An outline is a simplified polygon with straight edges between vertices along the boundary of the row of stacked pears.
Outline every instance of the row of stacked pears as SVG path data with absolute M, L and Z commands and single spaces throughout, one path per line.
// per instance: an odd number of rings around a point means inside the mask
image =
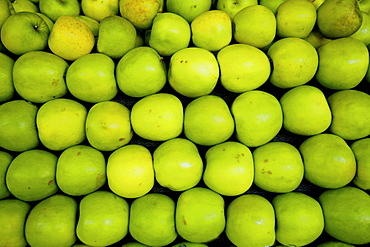
M 190 0 L 107 0 L 103 1 L 81 0 L 0 0 L 1 51 L 0 56 L 0 220 L 5 223 L 0 226 L 0 246 L 193 246 L 350 246 L 370 244 L 370 137 L 369 53 L 370 37 L 370 0 L 259 0 L 232 1 Z

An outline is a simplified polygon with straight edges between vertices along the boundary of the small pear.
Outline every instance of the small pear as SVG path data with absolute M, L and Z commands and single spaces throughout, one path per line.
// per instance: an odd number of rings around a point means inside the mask
M 317 25 L 320 31 L 324 37 L 329 38 L 339 38 L 349 36 L 356 32 L 361 26 L 363 17 L 357 0 L 349 0 L 345 1 L 341 0 L 327 0 L 323 2 L 317 10 Z

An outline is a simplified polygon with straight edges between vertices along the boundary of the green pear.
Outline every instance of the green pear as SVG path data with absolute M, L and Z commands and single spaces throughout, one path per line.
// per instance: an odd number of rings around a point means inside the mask
M 275 212 L 277 228 L 276 229 L 276 240 L 280 243 L 284 245 L 304 246 L 309 244 L 316 240 L 320 236 L 324 229 L 324 220 L 323 211 L 320 204 L 317 200 L 310 196 L 300 192 L 288 192 L 290 193 L 279 194 L 273 198 L 272 202 Z
M 225 214 L 224 210 L 225 202 L 222 196 L 215 192 L 205 187 L 195 187 L 181 193 L 178 198 L 176 205 L 175 217 L 176 229 L 180 237 L 186 241 L 198 243 L 205 243 L 215 239 L 220 236 L 224 229 L 226 224 Z
M 65 0 L 61 1 L 59 0 L 39 0 L 39 6 L 40 12 L 44 14 L 54 21 L 54 22 L 61 16 L 67 15 L 72 16 L 76 16 L 80 14 L 81 10 L 80 5 L 80 1 L 76 0 Z
M 203 175 L 203 180 L 207 187 L 220 194 L 226 196 L 237 196 L 246 192 L 252 185 L 254 178 L 254 163 L 250 149 L 241 143 L 232 141 L 228 141 L 214 145 L 206 151 L 205 158 L 205 169 Z
M 13 73 L 14 59 L 7 55 L 7 54 L 0 52 L 0 62 L 2 65 L 0 68 L 0 102 L 11 100 L 14 95 L 15 89 L 14 90 L 13 79 Z
M 272 63 L 272 70 L 269 81 L 275 86 L 282 88 L 292 88 L 306 84 L 314 78 L 319 64 L 319 59 L 318 54 L 314 46 L 304 39 L 293 37 L 286 38 L 282 38 L 275 42 L 268 48 L 267 55 L 270 59 Z
M 309 35 L 303 39 L 307 41 L 316 49 L 317 49 L 323 45 L 324 44 L 330 41 L 332 39 L 325 38 L 317 29 L 313 29 Z
M 350 146 L 355 156 L 357 164 L 356 173 L 356 174 L 352 182 L 358 187 L 361 189 L 366 190 L 370 190 L 370 175 L 369 177 L 370 171 L 370 151 L 369 153 L 370 147 L 370 138 L 364 138 L 353 142 Z
M 280 4 L 278 8 L 276 13 L 277 29 L 277 35 L 281 38 L 287 37 L 291 37 L 304 38 L 308 36 L 315 26 L 317 17 L 316 8 L 311 1 L 303 0 L 287 0 Z
M 0 29 L 7 18 L 11 15 L 15 13 L 12 3 L 10 0 L 0 0 Z
M 153 166 L 154 168 L 156 181 L 163 187 L 168 188 L 173 191 L 184 191 L 193 187 L 196 186 L 202 177 L 203 171 L 203 161 L 196 145 L 188 139 L 180 138 L 174 138 L 160 144 L 153 152 Z
M 36 123 L 40 140 L 43 145 L 50 150 L 59 151 L 63 150 L 71 146 L 79 144 L 85 140 L 85 121 L 87 113 L 87 110 L 83 104 L 71 99 L 62 98 L 51 100 L 45 103 L 40 107 L 36 117 Z
M 150 193 L 134 200 L 131 205 L 130 209 L 129 230 L 132 237 L 139 242 L 149 246 L 166 246 L 171 243 L 176 239 L 177 235 L 175 227 L 175 212 L 176 204 L 170 197 L 164 194 L 156 193 Z
M 166 65 L 158 52 L 153 48 L 146 46 L 140 46 L 134 48 L 126 53 L 119 61 L 117 64 L 115 73 L 118 86 L 121 91 L 125 94 L 132 97 L 142 97 L 157 93 L 163 88 L 166 83 L 167 77 Z
M 25 226 L 26 219 L 31 208 L 30 204 L 24 201 L 16 199 L 6 199 L 0 201 L 0 222 L 3 222 L 5 224 L 1 224 L 0 229 L 1 238 L 0 241 L 0 246 L 25 247 L 27 246 L 27 242 L 24 235 Z
M 90 146 L 84 145 L 75 145 L 64 150 L 60 155 L 57 162 L 56 171 L 56 182 L 61 191 L 72 196 L 79 196 L 91 193 L 102 187 L 106 181 L 106 163 L 105 158 L 102 152 Z
M 261 196 L 256 194 L 248 194 L 239 196 L 232 200 L 227 209 L 226 235 L 231 242 L 237 246 L 272 246 L 275 242 L 275 214 L 273 206 L 268 200 Z
M 62 97 L 67 93 L 68 89 L 65 80 L 65 76 L 69 65 L 65 60 L 54 54 L 44 51 L 33 51 L 22 55 L 15 61 L 13 68 L 13 83 L 16 91 L 21 97 L 29 101 L 37 103 L 44 103 L 50 100 Z
M 126 200 L 110 191 L 95 191 L 83 197 L 79 204 L 79 216 L 76 228 L 76 234 L 81 241 L 87 245 L 96 246 L 106 246 L 115 244 L 126 236 L 128 232 L 129 210 L 129 205 Z
M 258 5 L 258 1 L 256 0 L 236 0 L 238 1 L 230 0 L 218 0 L 216 6 L 217 9 L 225 12 L 229 15 L 232 20 L 234 17 L 238 12 L 246 7 L 253 5 Z
M 81 0 L 81 9 L 84 15 L 92 18 L 98 21 L 99 22 L 103 19 L 108 16 L 118 15 L 119 13 L 119 0 L 105 0 L 101 1 L 95 0 Z
M 73 16 L 69 15 L 63 15 L 58 18 L 55 22 L 49 36 L 48 41 L 48 46 L 51 52 L 59 56 L 68 61 L 73 61 L 82 56 L 88 54 L 92 51 L 95 46 L 95 38 L 93 33 L 90 27 L 78 18 L 78 15 Z
M 191 29 L 189 24 L 184 18 L 177 14 L 169 12 L 160 13 L 154 18 L 152 26 L 149 32 L 149 46 L 156 50 L 161 56 L 170 56 L 176 52 L 184 48 L 188 48 L 191 38 Z
M 17 13 L 20 12 L 31 12 L 35 13 L 39 12 L 39 9 L 37 5 L 31 1 L 29 0 L 14 0 L 12 3 L 14 11 Z
M 325 232 L 336 239 L 340 241 L 358 246 L 359 245 L 365 245 L 370 243 L 370 235 L 368 234 L 370 230 L 369 218 L 370 212 L 370 196 L 364 191 L 358 188 L 350 186 L 346 186 L 344 187 L 332 190 L 325 190 L 319 197 L 319 201 L 322 206 L 325 222 Z
M 276 18 L 273 12 L 267 7 L 263 5 L 252 5 L 244 8 L 237 13 L 234 17 L 233 22 L 234 26 L 233 33 L 234 39 L 239 43 L 247 44 L 259 48 L 263 48 L 267 46 L 272 43 L 275 38 L 276 34 Z M 263 18 L 263 22 L 259 21 Z
M 184 116 L 182 103 L 179 98 L 172 94 L 166 93 L 158 93 L 146 96 L 135 103 L 132 108 L 130 117 L 133 130 L 137 135 L 145 139 L 155 141 L 165 141 L 177 137 L 182 133 Z
M 97 37 L 99 33 L 100 22 L 88 16 L 83 15 L 74 16 L 76 17 L 76 18 L 87 25 L 93 34 L 95 38 L 96 37 Z
M 358 0 L 349 0 L 345 1 L 339 0 L 325 0 L 320 6 L 317 10 L 317 27 L 324 37 L 332 39 L 340 38 L 349 36 L 356 32 L 360 28 L 362 21 L 362 14 L 359 5 Z
M 128 242 L 130 243 L 126 243 L 121 246 L 124 247 L 146 247 L 148 246 L 138 242 Z
M 80 100 L 91 103 L 96 103 L 113 99 L 116 95 L 118 91 L 115 75 L 115 63 L 108 55 L 101 53 L 91 53 L 80 57 L 71 63 L 66 72 L 66 84 L 69 91 L 74 97 Z
M 332 240 L 331 241 L 327 241 L 322 243 L 316 246 L 319 247 L 355 247 L 354 245 L 348 244 L 340 241 Z
M 44 199 L 54 194 L 59 190 L 55 179 L 55 175 L 58 157 L 51 152 L 39 149 L 32 149 L 21 153 L 14 158 L 8 168 L 6 175 L 6 184 L 11 194 L 23 201 L 36 201 Z
M 189 47 L 178 51 L 172 55 L 169 63 L 168 76 L 168 81 L 170 85 L 175 91 L 184 96 L 193 98 L 206 95 L 211 93 L 215 87 L 219 78 L 219 66 L 215 55 L 209 51 L 205 49 L 197 47 Z
M 370 12 L 370 1 L 368 0 L 358 0 L 359 7 L 361 11 L 366 12 Z
M 214 52 L 218 51 L 229 44 L 230 44 L 233 35 L 232 28 L 232 21 L 228 14 L 221 10 L 209 10 L 199 15 L 192 21 L 190 25 L 191 29 L 191 35 L 192 43 L 197 47 L 205 49 L 209 51 Z
M 280 100 L 281 107 L 284 115 L 283 124 L 284 128 L 294 134 L 309 136 L 321 133 L 328 129 L 332 121 L 332 117 L 331 110 L 323 91 L 316 87 L 309 85 L 303 85 L 292 88 L 283 94 Z
M 190 23 L 191 23 L 193 19 L 199 15 L 205 12 L 210 10 L 212 6 L 212 0 L 205 0 L 201 1 L 195 0 L 184 0 L 180 1 L 176 0 L 166 0 L 166 8 L 168 12 L 176 13 L 177 14 L 181 16 Z
M 299 150 L 290 143 L 277 141 L 275 142 L 270 142 L 264 145 L 257 147 L 253 152 L 254 168 L 255 166 L 254 175 L 254 182 L 257 186 L 265 191 L 277 193 L 285 193 L 290 192 L 298 188 L 302 181 L 304 176 L 304 164 Z
M 369 52 L 366 46 L 363 42 L 351 37 L 345 37 L 332 40 L 323 45 L 318 49 L 319 61 L 319 65 L 315 77 L 318 82 L 325 87 L 330 89 L 339 90 L 351 89 L 357 86 L 365 77 L 369 64 Z
M 231 44 L 221 49 L 217 54 L 217 58 L 220 69 L 220 84 L 226 89 L 231 92 L 238 93 L 242 93 L 247 91 L 256 89 L 263 85 L 269 78 L 271 70 L 270 61 L 266 54 L 259 49 L 253 46 L 245 44 Z
M 38 51 L 45 50 L 47 47 L 50 31 L 48 26 L 44 19 L 35 13 L 31 12 L 19 12 L 9 16 L 4 22 L 1 28 L 1 41 L 5 48 L 15 55 L 21 55 L 31 51 Z
M 368 13 L 366 12 L 362 12 L 363 21 L 360 27 L 355 33 L 351 35 L 351 37 L 363 42 L 367 47 L 370 43 L 370 12 Z
M 325 189 L 333 189 L 342 187 L 351 182 L 355 175 L 356 171 L 356 160 L 353 152 L 346 142 L 340 137 L 336 135 L 327 133 L 322 133 L 308 138 L 303 141 L 299 147 L 300 152 L 304 163 L 304 177 L 310 182 Z
M 279 102 L 276 97 L 269 93 L 258 90 L 252 90 L 243 93 L 237 96 L 232 103 L 231 110 L 235 123 L 235 130 L 237 139 L 242 143 L 249 147 L 256 147 L 267 143 L 275 137 L 282 127 L 283 121 L 283 113 Z
M 131 141 L 133 134 L 130 118 L 130 111 L 127 107 L 120 103 L 112 101 L 104 101 L 106 102 L 101 102 L 94 105 L 90 108 L 87 114 L 85 126 L 86 136 L 88 141 L 91 146 L 101 151 L 112 151 L 121 147 L 127 144 Z
M 29 245 L 33 246 L 50 247 L 51 243 L 55 246 L 66 247 L 73 245 L 76 240 L 75 228 L 77 221 L 77 214 L 78 206 L 76 200 L 72 197 L 62 194 L 56 194 L 37 203 L 31 210 L 27 218 L 25 225 L 25 236 Z
M 119 0 L 119 9 L 121 16 L 131 22 L 136 28 L 140 30 L 144 30 L 148 29 L 152 26 L 153 20 L 157 14 L 163 11 L 164 0 L 139 0 L 141 1 L 134 0 Z
M 10 196 L 11 194 L 8 189 L 6 185 L 6 174 L 9 166 L 14 158 L 13 155 L 5 151 L 1 151 L 0 149 L 0 199 L 4 199 Z
M 187 138 L 193 142 L 200 145 L 211 146 L 225 141 L 231 137 L 234 131 L 234 120 L 227 104 L 223 98 L 215 95 L 205 95 L 192 100 L 186 107 L 184 114 L 184 133 Z
M 332 133 L 340 136 L 346 140 L 354 140 L 362 138 L 368 136 L 370 133 L 370 116 L 369 112 L 370 106 L 370 95 L 364 92 L 356 90 L 341 90 L 335 92 L 328 97 L 328 102 L 332 112 L 333 118 L 332 123 L 329 129 Z
M 259 4 L 264 6 L 270 9 L 274 14 L 275 16 L 278 6 L 279 8 L 279 5 L 288 0 L 259 0 Z
M 152 156 L 149 150 L 144 146 L 136 144 L 131 144 L 122 147 L 114 151 L 109 155 L 107 163 L 107 177 L 108 185 L 111 191 L 120 196 L 126 198 L 138 198 L 148 193 L 153 188 L 155 179 Z
M 198 243 L 188 242 L 184 241 L 186 242 L 177 243 L 179 244 L 172 245 L 172 247 L 208 247 L 208 245 L 202 243 Z
M 99 53 L 103 53 L 109 56 L 114 59 L 118 59 L 122 57 L 127 52 L 135 47 L 136 37 L 137 33 L 135 28 L 133 24 L 129 21 L 123 17 L 119 16 L 107 16 L 100 22 L 99 31 L 97 42 L 97 50 Z M 111 34 L 114 33 L 114 35 Z
M 49 17 L 42 13 L 38 12 L 36 12 L 37 15 L 43 18 L 47 25 L 50 31 L 51 30 L 52 30 L 54 23 Z
M 24 100 L 11 100 L 13 101 L 8 101 L 0 105 L 0 147 L 12 151 L 20 152 L 32 149 L 36 147 L 39 143 L 38 133 L 35 121 L 38 110 L 37 106 Z

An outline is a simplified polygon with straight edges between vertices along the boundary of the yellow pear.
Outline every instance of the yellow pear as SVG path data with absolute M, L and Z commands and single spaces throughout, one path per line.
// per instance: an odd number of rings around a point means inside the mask
M 232 39 L 232 23 L 231 19 L 227 13 L 223 11 L 219 10 L 210 10 L 201 14 L 195 18 L 191 23 L 191 28 L 192 40 L 195 46 L 211 51 L 217 51 L 228 45 Z
M 61 57 L 66 60 L 73 61 L 82 56 L 90 53 L 95 45 L 95 38 L 90 28 L 83 22 L 74 16 L 64 15 L 66 16 L 60 16 L 55 22 L 48 39 L 48 45 L 51 51 L 55 54 Z
M 200 155 L 197 147 L 194 143 L 187 139 L 181 138 L 174 138 L 160 144 L 154 151 L 153 156 L 153 163 L 156 180 L 161 186 L 168 188 L 174 191 L 183 191 L 191 188 L 198 184 L 201 179 L 203 172 L 203 161 Z
M 138 198 L 148 193 L 154 185 L 154 181 L 155 179 L 151 152 L 146 147 L 136 144 L 131 144 L 122 147 L 116 150 L 109 155 L 107 163 L 107 175 L 108 185 L 111 191 L 120 196 L 126 198 Z
M 119 9 L 121 16 L 125 18 L 131 22 L 137 29 L 142 30 L 148 29 L 152 26 L 153 20 L 158 13 L 162 12 L 163 8 L 164 0 L 119 0 Z

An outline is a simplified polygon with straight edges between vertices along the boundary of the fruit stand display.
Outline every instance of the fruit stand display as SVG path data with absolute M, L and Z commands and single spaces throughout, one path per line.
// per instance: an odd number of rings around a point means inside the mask
M 0 0 L 0 247 L 43 246 L 116 246 L 129 247 L 152 246 L 190 247 L 219 246 L 364 246 L 370 243 L 370 67 L 369 59 L 370 37 L 370 0 L 362 0 L 106 0 Z

